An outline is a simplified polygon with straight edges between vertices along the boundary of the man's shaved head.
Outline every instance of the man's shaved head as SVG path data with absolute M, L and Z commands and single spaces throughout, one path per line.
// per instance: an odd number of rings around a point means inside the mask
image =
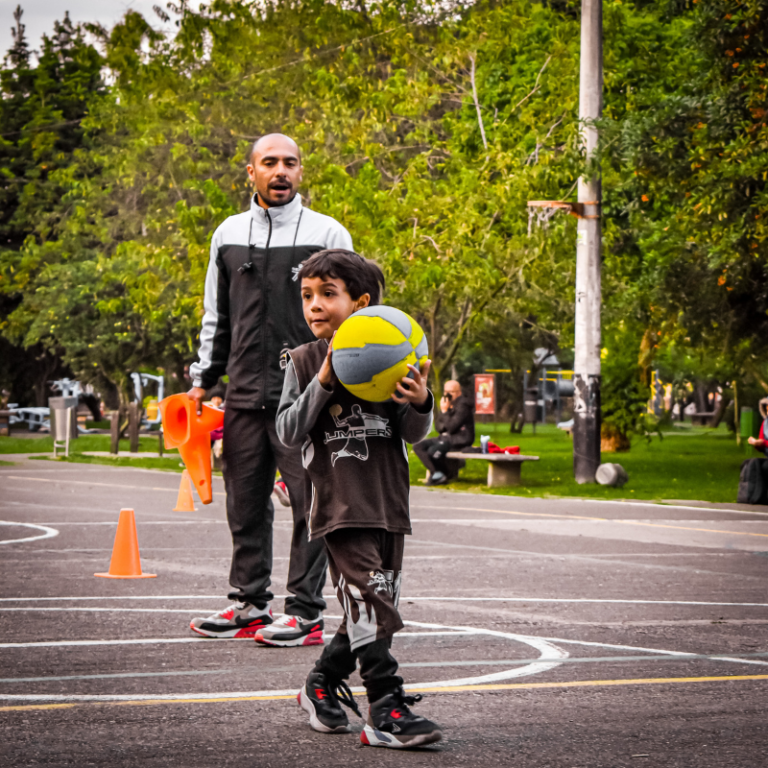
M 283 134 L 277 133 L 273 133 L 264 135 L 255 141 L 252 147 L 251 154 L 251 162 L 253 163 L 256 153 L 265 153 L 276 147 L 281 145 L 292 150 L 301 162 L 301 152 L 297 142 L 293 139 Z
M 450 394 L 454 399 L 459 397 L 462 395 L 462 391 L 461 386 L 459 382 L 454 380 L 447 380 L 444 385 L 444 393 Z
M 301 154 L 297 143 L 290 137 L 277 133 L 273 133 L 260 137 L 252 146 L 250 162 L 247 166 L 248 176 L 256 188 L 258 204 L 264 207 L 278 207 L 290 203 L 296 195 L 302 176 Z

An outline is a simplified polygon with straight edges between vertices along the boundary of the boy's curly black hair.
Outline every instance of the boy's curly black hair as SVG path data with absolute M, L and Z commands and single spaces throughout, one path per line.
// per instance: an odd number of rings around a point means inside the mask
M 380 304 L 385 286 L 385 280 L 381 269 L 374 261 L 367 259 L 352 251 L 344 249 L 325 249 L 314 254 L 302 264 L 298 273 L 298 279 L 311 278 L 332 278 L 344 281 L 347 291 L 354 301 L 366 293 L 370 294 L 370 305 Z

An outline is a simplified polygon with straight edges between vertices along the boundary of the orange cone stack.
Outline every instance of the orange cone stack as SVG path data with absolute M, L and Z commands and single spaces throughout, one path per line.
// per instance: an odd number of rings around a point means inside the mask
M 98 577 L 119 579 L 156 578 L 155 574 L 142 573 L 134 513 L 134 509 L 121 509 L 109 570 L 107 573 L 94 573 Z
M 159 405 L 162 415 L 163 430 L 166 449 L 178 448 L 183 462 L 203 504 L 209 504 L 212 500 L 211 444 L 210 432 L 223 425 L 224 412 L 207 405 L 203 405 L 202 414 L 197 416 L 195 403 L 184 393 L 166 397 Z
M 194 512 L 195 510 L 192 487 L 191 480 L 188 472 L 185 468 L 182 473 L 179 491 L 175 508 L 172 510 L 175 512 Z

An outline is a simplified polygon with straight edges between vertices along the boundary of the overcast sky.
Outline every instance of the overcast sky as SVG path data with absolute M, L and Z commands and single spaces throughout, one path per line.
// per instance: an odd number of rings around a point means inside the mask
M 15 26 L 13 15 L 14 10 L 19 3 L 24 11 L 22 22 L 26 27 L 26 34 L 29 46 L 32 50 L 39 49 L 42 34 L 52 32 L 54 21 L 63 18 L 66 10 L 74 22 L 97 21 L 109 28 L 116 22 L 131 8 L 143 14 L 155 28 L 163 26 L 160 20 L 153 12 L 152 6 L 156 4 L 164 8 L 167 0 L 67 0 L 60 4 L 51 0 L 0 0 L 0 60 L 5 55 L 12 42 L 11 27 Z M 194 2 L 189 5 L 196 8 L 198 3 Z

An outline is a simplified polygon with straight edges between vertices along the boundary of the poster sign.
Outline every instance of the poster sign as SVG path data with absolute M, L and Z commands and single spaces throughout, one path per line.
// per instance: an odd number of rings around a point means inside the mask
M 474 379 L 475 413 L 485 415 L 494 415 L 496 410 L 496 399 L 495 374 L 475 374 Z

